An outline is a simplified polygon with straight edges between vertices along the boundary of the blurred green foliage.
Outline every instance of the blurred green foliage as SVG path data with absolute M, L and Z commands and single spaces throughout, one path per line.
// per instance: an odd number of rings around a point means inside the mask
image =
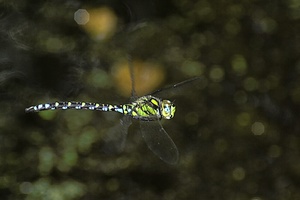
M 300 199 L 299 181 L 300 177 L 300 133 L 299 117 L 300 93 L 300 4 L 300 0 L 276 1 L 209 1 L 203 0 L 133 1 L 87 1 L 70 0 L 65 2 L 51 1 L 2 1 L 0 21 L 0 111 L 0 199 L 166 199 L 237 199 L 241 200 Z M 130 128 L 125 151 L 116 155 L 104 150 L 105 134 L 121 119 L 119 114 L 84 111 L 53 111 L 29 114 L 23 113 L 26 107 L 55 100 L 73 100 L 124 104 L 129 100 L 119 96 L 112 80 L 111 67 L 120 60 L 126 58 L 128 53 L 135 59 L 160 63 L 167 75 L 165 84 L 172 84 L 194 76 L 201 76 L 203 80 L 199 86 L 185 91 L 183 96 L 176 98 L 177 112 L 174 119 L 162 123 L 178 147 L 181 156 L 178 165 L 170 166 L 162 162 L 149 151 L 139 133 L 137 122 Z M 74 14 L 78 9 L 99 7 L 106 6 L 114 11 L 119 20 L 117 31 L 110 39 L 97 40 L 90 38 L 85 29 L 74 21 Z

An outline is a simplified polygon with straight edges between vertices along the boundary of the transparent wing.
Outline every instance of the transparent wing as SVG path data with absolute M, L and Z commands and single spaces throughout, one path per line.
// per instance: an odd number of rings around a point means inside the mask
M 179 154 L 176 146 L 165 130 L 162 126 L 160 122 L 161 121 L 140 121 L 142 136 L 147 144 L 149 149 L 162 160 L 167 163 L 172 164 L 176 164 L 178 161 Z
M 176 96 L 181 95 L 186 95 L 187 91 L 194 91 L 196 90 L 190 88 L 194 88 L 199 87 L 204 83 L 205 80 L 201 77 L 195 77 L 178 83 L 158 90 L 150 94 L 153 96 L 161 98 L 164 97 L 164 98 L 168 97 L 172 97 L 176 95 Z
M 129 127 L 132 123 L 131 117 L 129 116 L 123 116 L 121 120 L 120 118 L 120 123 L 109 129 L 109 130 L 104 137 L 104 140 L 105 142 L 103 150 L 107 153 L 119 153 L 123 151 L 125 146 L 128 130 Z

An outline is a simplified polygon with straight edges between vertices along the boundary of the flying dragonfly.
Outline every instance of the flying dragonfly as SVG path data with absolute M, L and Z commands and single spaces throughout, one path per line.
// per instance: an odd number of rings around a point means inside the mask
M 116 112 L 124 115 L 119 124 L 112 128 L 113 135 L 117 137 L 119 142 L 119 147 L 120 152 L 124 148 L 129 126 L 132 124 L 132 119 L 137 119 L 140 123 L 140 129 L 143 137 L 149 149 L 163 161 L 169 164 L 176 164 L 178 161 L 179 155 L 177 147 L 166 131 L 163 127 L 160 121 L 163 119 L 171 119 L 175 116 L 176 107 L 172 101 L 160 98 L 160 96 L 164 96 L 164 94 L 168 94 L 175 95 L 179 92 L 186 89 L 192 85 L 198 84 L 201 79 L 200 77 L 195 77 L 156 91 L 150 94 L 140 97 L 136 97 L 134 86 L 134 82 L 133 69 L 130 68 L 132 85 L 132 95 L 130 103 L 117 105 L 96 103 L 87 102 L 67 101 L 47 103 L 31 106 L 25 109 L 25 113 L 38 112 L 46 110 L 66 110 L 70 109 L 83 110 L 81 109 L 87 110 L 107 112 Z

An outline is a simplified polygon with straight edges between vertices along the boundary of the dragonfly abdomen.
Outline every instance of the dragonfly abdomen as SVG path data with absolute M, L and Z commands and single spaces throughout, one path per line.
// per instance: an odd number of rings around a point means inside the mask
M 94 110 L 107 112 L 112 111 L 123 113 L 123 109 L 121 105 L 120 106 L 116 105 L 104 104 L 95 103 L 85 102 L 74 102 L 68 101 L 70 102 L 58 102 L 41 104 L 29 107 L 25 109 L 25 112 L 37 112 L 45 110 L 54 110 L 58 109 L 63 110 L 71 109 L 82 110 L 82 109 L 87 110 Z

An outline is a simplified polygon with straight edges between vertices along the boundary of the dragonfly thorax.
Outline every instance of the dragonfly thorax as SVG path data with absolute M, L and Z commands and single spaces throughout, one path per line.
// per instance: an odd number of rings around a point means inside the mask
M 162 100 L 156 97 L 149 95 L 148 96 L 144 96 L 139 98 L 135 101 L 130 104 L 126 104 L 123 106 L 124 114 L 126 114 L 130 115 L 134 118 L 136 119 L 148 121 L 159 120 L 163 118 L 166 119 L 170 119 L 174 117 L 175 109 L 175 107 L 173 103 L 172 103 L 168 100 Z

